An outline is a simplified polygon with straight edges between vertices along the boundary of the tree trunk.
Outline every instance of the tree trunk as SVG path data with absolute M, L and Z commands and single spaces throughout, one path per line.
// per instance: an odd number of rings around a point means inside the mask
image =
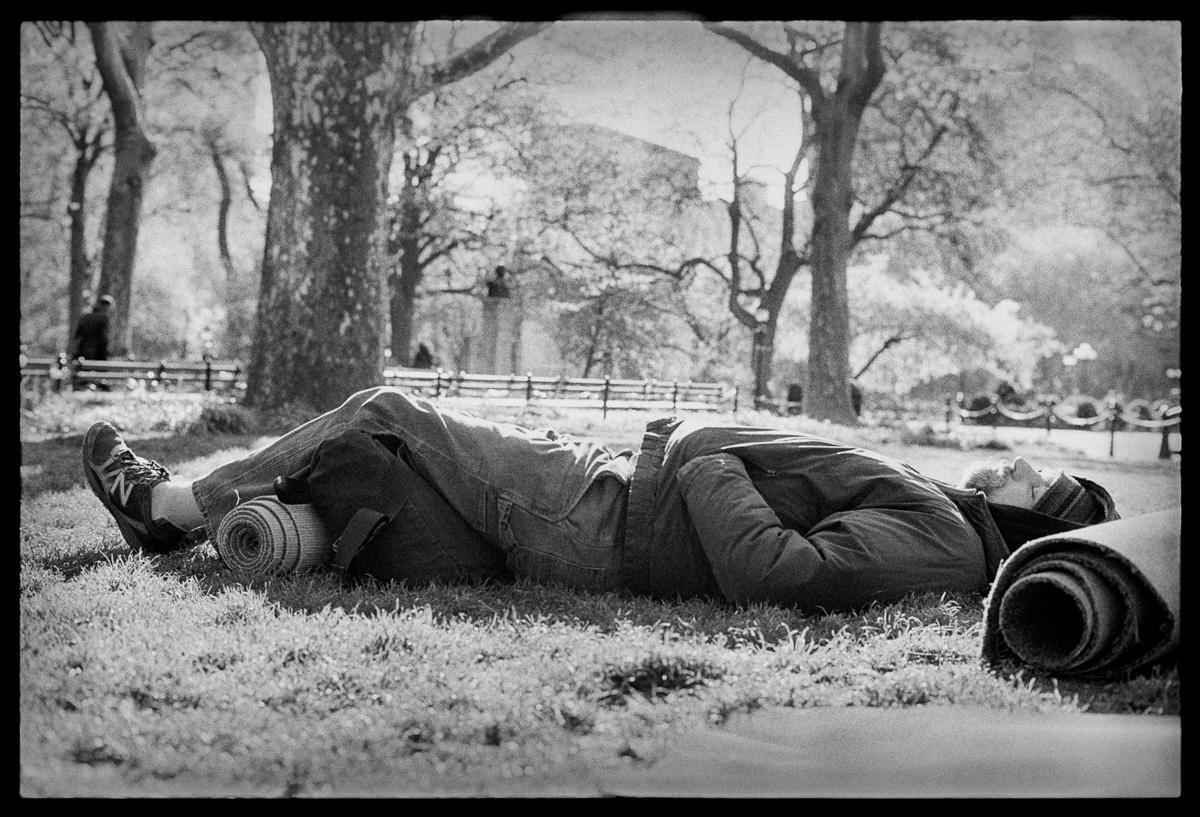
M 150 22 L 135 23 L 128 37 L 120 41 L 113 22 L 89 23 L 98 68 L 113 111 L 114 129 L 114 166 L 107 203 L 105 234 L 98 294 L 111 294 L 116 300 L 109 326 L 110 350 L 120 356 L 131 350 L 131 327 L 130 323 L 132 283 L 144 188 L 156 150 L 143 130 L 140 95 L 142 75 L 150 46 Z
M 379 384 L 382 372 L 387 295 L 385 270 L 382 265 L 387 178 L 394 144 L 395 107 L 387 101 L 396 86 L 393 33 L 389 24 L 271 23 L 253 27 L 268 65 L 274 110 L 272 177 L 255 344 L 250 364 L 247 402 L 268 407 L 298 399 L 321 411 L 335 407 L 353 392 Z
M 389 297 L 389 305 L 391 328 L 391 347 L 393 360 L 402 365 L 410 365 L 416 294 L 416 286 L 421 277 L 419 271 L 417 275 L 406 274 L 407 270 L 401 261 L 400 269 L 393 277 Z
M 69 261 L 68 332 L 72 333 L 86 307 L 84 295 L 91 285 L 91 272 L 87 249 L 87 237 L 86 198 L 89 176 L 101 151 L 99 133 L 90 138 L 84 134 L 75 139 L 76 153 L 72 176 L 70 199 L 68 207 L 69 219 Z
M 335 407 L 351 393 L 380 383 L 382 376 L 384 343 L 389 305 L 385 259 L 387 234 L 386 203 L 398 112 L 422 93 L 477 71 L 549 23 L 510 23 L 449 59 L 417 72 L 410 64 L 416 29 L 413 23 L 284 22 L 250 24 L 266 59 L 274 109 L 272 181 L 254 351 L 250 362 L 247 402 L 261 406 L 276 406 L 299 399 L 320 410 Z
M 853 132 L 829 122 L 823 130 L 813 193 L 814 224 L 811 247 L 812 294 L 809 333 L 809 361 L 803 411 L 811 417 L 850 424 L 855 422 L 850 393 L 849 333 L 850 329 L 847 282 L 847 269 L 851 245 L 849 218 L 852 201 L 850 166 L 853 149 Z
M 824 87 L 820 70 L 808 61 L 808 52 L 798 51 L 796 39 L 789 34 L 789 53 L 778 53 L 744 33 L 720 23 L 704 23 L 708 29 L 740 45 L 750 53 L 783 71 L 798 84 L 802 96 L 810 103 L 804 126 L 804 141 L 816 140 L 812 189 L 813 224 L 808 255 L 812 276 L 809 366 L 803 411 L 816 419 L 855 423 L 849 379 L 849 316 L 846 271 L 854 240 L 849 221 L 853 200 L 852 166 L 856 140 L 864 111 L 884 75 L 881 42 L 882 22 L 845 22 L 835 88 L 832 94 Z
M 228 221 L 232 203 L 232 190 L 222 154 L 217 140 L 213 139 L 208 142 L 210 157 L 217 176 L 220 192 L 217 227 L 217 241 L 219 257 L 226 276 L 226 284 L 236 278 L 236 271 L 234 267 L 228 241 Z
M 225 272 L 224 299 L 226 314 L 224 340 L 225 354 L 238 357 L 242 353 L 249 321 L 245 306 L 242 281 L 233 260 L 229 244 L 228 222 L 232 206 L 232 185 L 218 138 L 212 137 L 207 140 L 211 161 L 217 176 L 220 193 L 217 224 L 217 244 L 220 261 Z
M 604 333 L 604 321 L 606 309 L 603 298 L 599 298 L 595 303 L 593 319 L 589 326 L 589 343 L 584 355 L 584 363 L 580 377 L 589 379 L 593 367 L 602 359 L 601 344 Z
M 420 258 L 420 247 L 419 224 L 421 213 L 411 186 L 407 184 L 401 192 L 400 211 L 395 271 L 391 277 L 389 297 L 391 332 L 391 347 L 393 359 L 406 366 L 410 361 L 413 337 L 416 290 L 423 277 L 424 268 Z
M 853 156 L 864 109 L 883 76 L 879 37 L 879 24 L 846 23 L 837 89 L 833 94 L 812 98 L 817 142 L 816 166 L 812 197 L 814 223 L 811 236 L 811 320 L 809 330 L 809 364 L 804 399 L 804 413 L 816 419 L 848 424 L 856 423 L 851 394 L 849 353 L 850 333 L 847 268 L 853 244 L 850 217 L 854 199 L 853 182 Z
M 772 396 L 769 387 L 773 372 L 773 364 L 776 323 L 773 315 L 752 332 L 752 366 L 754 377 L 754 395 L 756 403 L 765 400 L 769 400 Z

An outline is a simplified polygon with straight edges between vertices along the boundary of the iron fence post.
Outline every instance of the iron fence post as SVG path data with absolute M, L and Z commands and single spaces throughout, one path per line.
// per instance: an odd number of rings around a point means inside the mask
M 606 419 L 608 407 L 610 384 L 610 379 L 607 374 L 604 379 L 604 385 L 602 401 L 603 401 L 602 410 L 602 417 Z
M 532 399 L 533 394 L 532 373 L 527 371 L 526 382 L 526 390 L 525 388 L 526 395 L 525 397 L 527 405 Z
M 64 381 L 69 379 L 73 388 L 74 376 L 74 367 L 68 365 L 68 359 L 66 353 L 60 352 L 56 357 L 54 365 L 58 371 L 58 377 L 54 378 L 52 374 L 53 386 L 54 392 L 61 392 Z
M 1115 443 L 1115 435 L 1116 431 L 1118 410 L 1117 405 L 1115 400 L 1109 400 L 1108 405 L 1109 435 L 1110 435 L 1109 454 L 1110 458 L 1114 457 Z

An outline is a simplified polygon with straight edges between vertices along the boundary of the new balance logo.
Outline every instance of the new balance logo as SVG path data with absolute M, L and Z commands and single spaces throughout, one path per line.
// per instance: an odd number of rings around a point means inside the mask
M 97 471 L 105 487 L 107 493 L 114 498 L 119 497 L 120 504 L 124 507 L 127 503 L 135 486 L 126 482 L 124 470 L 118 466 L 115 471 L 109 472 L 105 470 L 116 462 L 111 456 Z

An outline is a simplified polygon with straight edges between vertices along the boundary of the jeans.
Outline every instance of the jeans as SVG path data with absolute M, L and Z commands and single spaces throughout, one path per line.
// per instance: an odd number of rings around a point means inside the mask
M 387 386 L 355 393 L 339 407 L 301 425 L 269 445 L 241 459 L 223 465 L 193 484 L 193 491 L 211 536 L 224 516 L 239 503 L 258 496 L 273 495 L 275 477 L 293 474 L 307 464 L 321 442 L 349 429 L 400 437 L 410 453 L 411 465 L 487 541 L 501 548 L 513 575 L 595 591 L 620 589 L 626 508 L 637 455 L 630 451 L 617 452 L 595 440 L 489 421 L 440 407 Z

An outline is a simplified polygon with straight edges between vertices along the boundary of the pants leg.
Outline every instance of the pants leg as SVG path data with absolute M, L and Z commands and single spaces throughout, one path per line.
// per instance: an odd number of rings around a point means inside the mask
M 596 441 L 485 420 L 439 407 L 387 386 L 353 394 L 343 405 L 304 424 L 264 448 L 220 467 L 192 485 L 210 534 L 215 533 L 223 516 L 239 503 L 257 496 L 272 494 L 275 477 L 294 473 L 307 464 L 322 442 L 350 428 L 398 437 L 407 449 L 413 469 L 443 495 L 466 522 L 490 542 L 501 547 L 514 574 L 594 589 L 610 589 L 617 584 L 627 489 L 633 468 L 631 452 L 616 453 Z

